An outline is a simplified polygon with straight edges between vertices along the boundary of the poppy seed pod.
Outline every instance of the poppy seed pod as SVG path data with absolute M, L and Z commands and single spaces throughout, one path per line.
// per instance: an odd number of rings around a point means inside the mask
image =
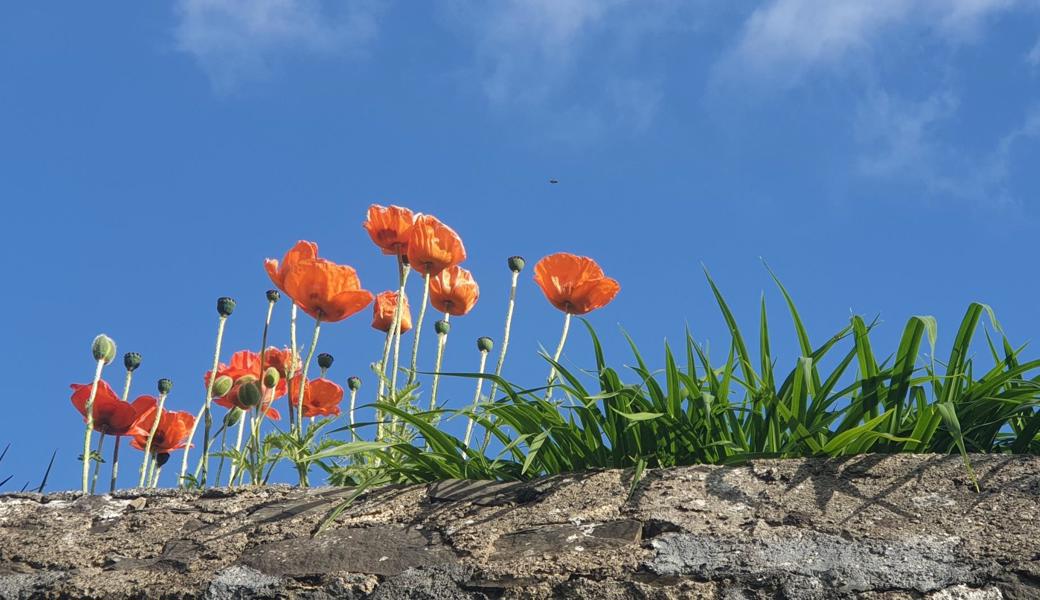
M 526 263 L 524 258 L 520 256 L 512 256 L 508 258 L 507 263 L 510 270 L 516 273 L 518 273 L 522 271 Z
M 163 378 L 158 380 L 157 387 L 160 394 L 169 394 L 172 389 L 173 385 L 173 381 L 167 378 Z
M 258 405 L 261 400 L 261 391 L 255 380 L 251 380 L 244 383 L 240 384 L 238 392 L 238 400 L 241 405 L 248 407 L 253 407 Z
M 217 310 L 220 316 L 227 317 L 233 313 L 236 305 L 234 299 L 227 297 L 220 297 L 217 302 Z
M 361 386 L 362 382 L 360 378 L 356 376 L 352 376 L 347 379 L 348 388 L 353 391 L 357 391 Z
M 219 398 L 225 396 L 231 389 L 233 387 L 234 381 L 230 376 L 224 375 L 218 377 L 213 383 L 212 392 L 213 397 Z
M 439 320 L 435 322 L 435 330 L 437 334 L 442 335 L 447 335 L 450 331 L 450 322 L 443 320 Z
M 273 367 L 268 367 L 265 371 L 263 381 L 264 386 L 270 389 L 274 388 L 278 385 L 280 378 L 280 374 L 277 368 Z
M 334 361 L 334 357 L 330 354 L 326 353 L 320 353 L 317 358 L 317 363 L 321 369 L 327 369 L 331 367 Z
M 280 297 L 280 292 L 274 289 L 266 290 L 266 296 L 267 300 L 271 303 L 275 303 L 279 301 Z
M 477 347 L 480 352 L 490 352 L 493 348 L 493 340 L 489 337 L 484 336 L 477 339 Z
M 170 458 L 170 454 L 167 452 L 161 452 L 156 455 L 155 459 L 157 468 L 162 468 Z
M 124 355 L 124 365 L 127 371 L 135 371 L 140 365 L 142 360 L 142 356 L 138 353 L 134 352 L 129 352 Z
M 228 411 L 225 415 L 223 422 L 226 427 L 230 427 L 236 425 L 241 419 L 244 413 L 242 409 L 236 407 Z
M 96 361 L 104 361 L 105 364 L 110 364 L 114 359 L 116 352 L 116 344 L 111 338 L 104 334 L 100 334 L 92 341 L 92 350 L 93 356 Z

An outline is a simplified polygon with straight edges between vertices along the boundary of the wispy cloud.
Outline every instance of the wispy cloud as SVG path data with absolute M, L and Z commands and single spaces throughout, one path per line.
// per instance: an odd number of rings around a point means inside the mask
M 176 9 L 178 23 L 174 32 L 177 49 L 192 55 L 208 75 L 217 91 L 227 92 L 243 81 L 266 76 L 285 54 L 304 53 L 331 56 L 360 54 L 378 33 L 377 18 L 380 5 L 373 0 L 366 0 L 336 3 L 319 0 L 179 0 Z
M 1036 43 L 1028 53 L 1026 57 L 1027 62 L 1035 68 L 1040 68 L 1040 39 L 1038 39 Z

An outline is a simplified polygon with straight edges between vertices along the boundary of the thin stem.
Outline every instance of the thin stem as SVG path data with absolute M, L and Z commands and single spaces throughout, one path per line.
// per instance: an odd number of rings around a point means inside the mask
M 218 462 L 218 469 L 216 473 L 215 480 L 218 486 L 221 479 L 222 471 L 225 460 L 226 448 L 227 430 L 226 426 L 221 428 L 221 454 L 220 459 Z
M 315 327 L 307 357 L 302 366 L 302 370 L 301 383 L 299 387 L 297 405 L 297 411 L 298 433 L 301 439 L 303 435 L 303 403 L 309 365 L 313 358 L 318 342 L 320 331 L 321 319 L 315 319 Z
M 397 305 L 395 309 L 394 320 L 392 324 L 394 352 L 393 368 L 391 372 L 391 388 L 390 392 L 392 396 L 396 394 L 397 386 L 397 376 L 399 368 L 400 349 L 401 335 L 402 337 L 401 325 L 403 318 L 403 302 L 406 280 L 411 271 L 410 265 L 403 265 L 401 269 L 401 283 L 398 292 Z M 380 388 L 379 397 L 382 398 L 382 388 Z M 380 417 L 379 421 L 381 424 L 382 420 Z
M 105 433 L 101 431 L 95 452 L 98 456 L 90 486 L 90 493 L 94 494 L 101 466 L 101 460 L 104 438 L 105 440 Z
M 152 479 L 150 483 L 150 487 L 156 488 L 159 480 L 162 468 L 160 465 L 159 467 L 155 468 L 153 474 Z
M 246 415 L 244 414 L 240 416 L 238 429 L 235 446 L 236 458 L 241 447 L 246 419 Z M 235 478 L 239 463 L 232 461 L 229 468 L 229 474 L 228 487 L 232 486 Z M 218 476 L 218 482 L 219 480 L 219 474 Z
M 291 310 L 290 325 L 290 342 L 292 353 L 292 357 L 287 373 L 287 377 L 290 381 L 296 372 L 296 363 L 299 357 L 299 352 L 297 342 L 296 328 L 297 320 L 298 306 L 294 303 Z M 291 430 L 293 426 L 295 417 L 294 410 L 295 408 L 291 400 L 291 389 L 289 395 L 289 425 Z
M 260 351 L 260 372 L 261 386 L 264 375 L 267 342 L 268 334 L 273 313 L 275 301 L 269 300 L 262 336 Z M 245 415 L 242 415 L 240 427 L 236 444 L 236 451 L 239 451 L 242 434 L 242 426 L 244 425 Z M 236 465 L 232 463 L 231 470 L 231 475 L 229 481 L 229 486 L 231 486 L 234 480 Z M 295 362 L 295 355 L 290 356 L 290 363 Z M 251 456 L 250 461 L 255 460 L 256 456 Z M 247 447 L 250 447 L 247 442 Z
M 430 411 L 435 410 L 441 369 L 448 333 L 438 333 L 438 345 L 431 391 L 430 406 Z M 450 314 L 446 312 L 443 319 L 445 323 L 449 323 Z
M 115 446 L 113 450 L 113 454 L 111 472 L 110 493 L 114 492 L 117 484 L 118 468 L 118 461 L 120 441 L 120 436 L 116 436 L 115 441 Z M 133 374 L 133 370 L 127 370 L 122 398 L 122 401 L 127 402 L 131 386 Z
M 223 334 L 227 318 L 222 315 L 219 321 L 216 345 L 209 383 L 207 387 L 207 392 L 205 402 L 205 425 L 203 441 L 202 472 L 201 477 L 202 487 L 206 488 L 208 477 L 209 458 L 210 448 L 209 443 L 212 424 L 212 409 L 211 407 L 213 386 L 216 379 Z
M 88 483 L 91 457 L 90 448 L 93 429 L 93 408 L 98 386 L 105 363 L 104 360 L 98 360 L 92 384 L 91 391 L 85 406 L 86 420 L 83 455 L 82 490 L 83 494 L 89 494 Z
M 512 271 L 511 285 L 502 343 L 494 375 L 499 378 L 502 372 L 510 338 L 511 324 L 513 317 L 516 300 L 516 295 L 519 273 L 518 271 Z M 481 446 L 482 454 L 490 443 L 491 433 L 491 429 L 485 429 L 484 437 Z M 494 402 L 498 386 L 498 380 L 493 380 L 489 398 Z M 488 417 L 493 422 L 496 420 L 497 416 L 493 414 Z
M 475 413 L 479 404 L 482 386 L 483 382 L 483 378 L 478 378 L 472 407 L 472 411 Z M 474 420 L 474 416 L 471 415 L 467 422 L 467 427 L 464 439 L 464 445 L 469 449 L 472 432 Z M 485 369 L 488 353 L 485 351 L 481 351 L 481 356 L 480 360 L 479 373 L 483 374 Z
M 420 336 L 428 303 L 431 276 L 428 269 L 424 276 L 424 289 L 421 308 L 414 332 L 413 344 L 408 382 L 409 385 L 414 382 L 416 378 L 417 359 L 419 348 Z
M 355 423 L 355 411 L 357 391 L 356 389 L 350 389 L 349 416 L 349 421 L 351 429 L 351 441 L 356 441 L 357 435 L 354 429 Z
M 569 313 L 565 313 L 564 325 L 559 344 L 553 356 L 554 363 L 558 363 L 562 354 L 568 334 L 572 315 Z M 554 364 L 551 368 L 547 381 L 546 400 L 551 396 L 552 385 L 556 378 L 557 372 Z
M 148 464 L 150 459 L 152 442 L 160 422 L 165 401 L 168 394 L 161 393 L 156 408 L 156 414 L 149 432 L 144 449 L 144 456 L 140 470 L 140 474 L 138 487 L 145 487 L 146 481 Z M 188 445 L 184 448 L 185 454 L 187 453 Z M 190 445 L 190 436 L 188 443 Z

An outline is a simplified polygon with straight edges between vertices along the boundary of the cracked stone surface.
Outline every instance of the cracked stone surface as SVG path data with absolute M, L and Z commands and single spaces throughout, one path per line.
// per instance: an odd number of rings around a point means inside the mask
M 972 456 L 982 491 L 976 493 L 959 457 L 927 455 L 867 455 L 840 459 L 763 460 L 733 467 L 701 466 L 648 471 L 630 498 L 631 471 L 602 471 L 565 475 L 520 483 L 446 481 L 427 485 L 390 486 L 366 492 L 316 535 L 326 515 L 352 493 L 349 489 L 273 487 L 184 492 L 177 490 L 123 490 L 111 496 L 82 497 L 74 493 L 0 495 L 0 598 L 149 598 L 230 600 L 242 598 L 371 599 L 670 599 L 863 598 L 873 600 L 1011 600 L 1040 598 L 1040 457 Z

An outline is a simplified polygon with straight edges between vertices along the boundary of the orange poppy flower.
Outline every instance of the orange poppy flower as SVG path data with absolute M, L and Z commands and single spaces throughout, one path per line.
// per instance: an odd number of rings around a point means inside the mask
M 300 240 L 285 255 L 281 263 L 276 259 L 265 259 L 265 268 L 271 280 L 278 288 L 287 293 L 284 286 L 284 280 L 288 272 L 292 269 L 295 264 L 304 259 L 317 259 L 318 249 L 316 243 Z
M 373 308 L 373 316 L 372 327 L 383 332 L 389 332 L 393 324 L 394 315 L 396 310 L 398 293 L 394 291 L 384 291 L 377 296 Z M 407 296 L 405 296 L 403 303 L 401 316 L 400 329 L 402 334 L 408 331 L 412 328 L 412 323 Z
M 404 255 L 407 251 L 409 235 L 415 219 L 412 210 L 397 206 L 384 207 L 373 203 L 368 209 L 367 218 L 363 225 L 369 234 L 373 242 L 382 249 L 383 254 L 392 255 Z
M 168 453 L 174 450 L 185 447 L 194 422 L 194 416 L 188 412 L 163 410 L 160 415 L 158 424 L 152 441 L 150 450 L 154 454 Z M 131 440 L 131 446 L 142 451 L 147 443 L 149 433 L 155 421 L 157 406 L 152 405 L 149 409 L 139 416 L 135 424 L 136 431 Z M 148 397 L 154 402 L 154 398 Z
M 248 350 L 244 350 L 234 353 L 228 365 L 221 363 L 217 370 L 217 377 L 228 376 L 234 381 L 234 385 L 224 396 L 213 398 L 214 403 L 229 409 L 238 408 L 248 411 L 248 407 L 239 402 L 238 395 L 241 385 L 249 380 L 243 378 L 249 377 L 260 383 L 267 416 L 275 420 L 280 420 L 280 414 L 277 410 L 270 408 L 270 404 L 276 399 L 285 395 L 287 390 L 284 369 L 292 353 L 289 349 L 280 350 L 270 346 L 265 352 L 264 368 L 273 367 L 277 368 L 282 376 L 272 395 L 268 388 L 262 384 L 262 378 L 259 354 Z M 204 386 L 208 387 L 211 372 L 207 371 L 204 376 Z
M 150 397 L 140 397 L 132 403 L 126 402 L 116 395 L 107 382 L 99 380 L 92 410 L 93 414 L 93 425 L 94 429 L 104 434 L 122 436 L 127 435 L 133 431 L 133 426 L 139 415 L 151 407 L 145 399 Z M 72 393 L 71 402 L 86 420 L 86 407 L 92 384 L 71 384 Z
M 430 302 L 437 310 L 455 316 L 461 316 L 467 314 L 475 305 L 479 297 L 479 287 L 468 270 L 456 265 L 443 270 L 431 278 L 430 285 Z
M 463 262 L 466 257 L 466 252 L 461 239 L 455 231 L 431 215 L 421 215 L 416 218 L 410 233 L 407 250 L 407 257 L 412 268 L 420 273 L 434 275 L 447 268 Z
M 621 287 L 616 280 L 605 276 L 601 268 L 593 259 L 568 253 L 557 253 L 541 259 L 535 266 L 534 280 L 538 284 L 549 301 L 560 310 L 573 315 L 582 315 L 604 306 L 613 300 Z
M 324 378 L 317 378 L 309 381 L 304 388 L 303 401 L 303 417 L 328 416 L 336 416 L 340 414 L 340 404 L 344 396 L 344 389 L 334 382 Z M 302 376 L 295 376 L 291 385 L 293 398 L 298 398 Z
M 349 266 L 337 264 L 327 260 L 319 259 L 301 259 L 288 269 L 283 280 L 283 290 L 301 309 L 314 318 L 324 322 L 334 322 L 342 320 L 362 310 L 372 302 L 373 296 L 370 292 L 361 288 L 361 284 L 355 270 Z

